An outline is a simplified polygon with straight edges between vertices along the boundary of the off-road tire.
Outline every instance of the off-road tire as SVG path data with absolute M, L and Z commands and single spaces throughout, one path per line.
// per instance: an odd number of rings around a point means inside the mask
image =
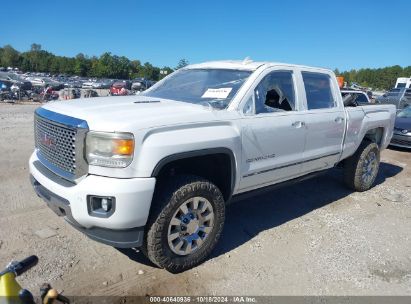
M 161 183 L 160 181 L 155 193 L 148 221 L 146 227 L 146 231 L 142 251 L 147 257 L 152 262 L 159 267 L 167 270 L 172 273 L 179 273 L 194 267 L 204 261 L 214 248 L 219 239 L 223 229 L 225 218 L 225 204 L 223 196 L 221 192 L 214 184 L 207 180 L 200 177 L 192 176 L 176 176 L 172 182 Z M 214 225 L 212 230 L 209 234 L 200 248 L 188 255 L 182 256 L 176 254 L 170 249 L 167 238 L 169 223 L 174 213 L 188 198 L 201 196 L 206 198 L 212 205 L 214 213 Z
M 366 140 L 364 140 L 360 145 L 356 152 L 352 156 L 348 158 L 344 161 L 344 181 L 347 186 L 351 189 L 356 191 L 361 192 L 368 190 L 372 187 L 378 174 L 379 167 L 380 161 L 380 153 L 378 145 L 376 143 Z M 370 152 L 374 152 L 376 156 L 377 160 L 377 166 L 375 174 L 373 174 L 373 178 L 369 182 L 365 182 L 362 177 L 364 164 L 367 156 Z

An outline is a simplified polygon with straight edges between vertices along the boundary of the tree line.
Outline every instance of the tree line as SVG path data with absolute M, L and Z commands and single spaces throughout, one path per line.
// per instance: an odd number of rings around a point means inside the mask
M 368 68 L 356 70 L 354 69 L 347 71 L 341 72 L 337 69 L 334 71 L 337 76 L 343 76 L 345 81 L 349 83 L 355 82 L 363 86 L 368 88 L 384 90 L 388 90 L 394 87 L 396 82 L 397 78 L 402 77 L 411 77 L 411 66 L 403 67 L 396 65 L 395 66 L 373 69 Z
M 25 72 L 44 72 L 54 74 L 76 75 L 86 77 L 92 77 L 122 79 L 131 79 L 141 77 L 152 80 L 158 80 L 162 77 L 171 73 L 174 69 L 167 66 L 161 68 L 154 66 L 148 62 L 142 63 L 138 60 L 131 60 L 124 56 L 119 56 L 106 52 L 99 57 L 94 56 L 90 57 L 80 53 L 73 57 L 58 56 L 42 49 L 40 44 L 33 43 L 29 51 L 23 52 L 19 52 L 10 45 L 6 45 L 0 48 L 0 67 L 13 67 Z M 181 59 L 175 69 L 180 68 L 188 64 L 187 60 Z
M 124 56 L 113 55 L 108 52 L 104 53 L 99 57 L 94 56 L 90 57 L 80 53 L 73 57 L 58 56 L 42 49 L 40 44 L 33 43 L 29 51 L 23 52 L 19 52 L 10 45 L 6 45 L 0 48 L 0 66 L 5 67 L 18 67 L 21 71 L 40 72 L 55 74 L 75 75 L 87 77 L 112 78 L 121 79 L 132 79 L 138 77 L 142 77 L 153 80 L 158 80 L 165 75 L 188 64 L 188 60 L 182 59 L 174 69 L 166 66 L 161 68 L 154 66 L 148 62 L 142 63 L 138 60 L 131 60 Z M 337 68 L 335 72 L 337 76 L 343 76 L 345 80 L 349 83 L 355 82 L 365 87 L 370 87 L 374 89 L 382 89 L 387 90 L 394 87 L 397 77 L 411 77 L 411 66 L 403 67 L 396 65 L 395 66 L 373 69 L 368 68 L 364 69 L 346 71 L 340 72 Z

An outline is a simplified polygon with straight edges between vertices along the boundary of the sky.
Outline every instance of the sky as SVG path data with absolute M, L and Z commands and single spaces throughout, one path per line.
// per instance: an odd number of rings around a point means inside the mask
M 105 0 L 21 1 L 2 1 L 0 23 L 0 46 L 10 44 L 19 51 L 27 51 L 32 43 L 40 43 L 43 49 L 62 56 L 74 56 L 80 52 L 90 56 L 108 52 L 149 63 L 161 67 L 166 66 L 175 67 L 180 59 L 184 58 L 193 63 L 215 60 L 251 58 L 256 61 L 270 61 L 300 64 L 347 70 L 354 68 L 372 68 L 396 65 L 411 66 L 411 0 L 405 0 L 356 0 L 288 0 L 221 1 L 211 0 L 166 0 L 162 1 L 132 0 L 111 1 Z

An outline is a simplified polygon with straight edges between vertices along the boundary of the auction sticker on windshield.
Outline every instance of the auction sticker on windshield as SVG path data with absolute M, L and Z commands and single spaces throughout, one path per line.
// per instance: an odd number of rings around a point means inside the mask
M 230 93 L 232 89 L 233 88 L 222 88 L 212 89 L 210 88 L 206 90 L 206 92 L 200 97 L 203 98 L 211 98 L 222 99 L 226 99 Z

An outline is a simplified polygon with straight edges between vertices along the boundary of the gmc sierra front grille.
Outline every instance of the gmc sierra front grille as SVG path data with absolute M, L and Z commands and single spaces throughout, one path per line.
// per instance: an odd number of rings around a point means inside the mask
M 71 174 L 75 174 L 76 166 L 76 160 L 75 149 L 77 129 L 63 126 L 36 115 L 35 120 L 35 144 L 38 151 L 45 159 L 53 165 Z
M 89 129 L 86 121 L 74 117 L 68 116 L 41 108 L 39 108 L 35 111 L 34 128 L 34 133 L 36 150 L 36 154 L 41 164 L 54 173 L 68 180 L 75 182 L 81 177 L 88 173 L 88 165 L 85 159 L 84 150 L 85 137 Z

